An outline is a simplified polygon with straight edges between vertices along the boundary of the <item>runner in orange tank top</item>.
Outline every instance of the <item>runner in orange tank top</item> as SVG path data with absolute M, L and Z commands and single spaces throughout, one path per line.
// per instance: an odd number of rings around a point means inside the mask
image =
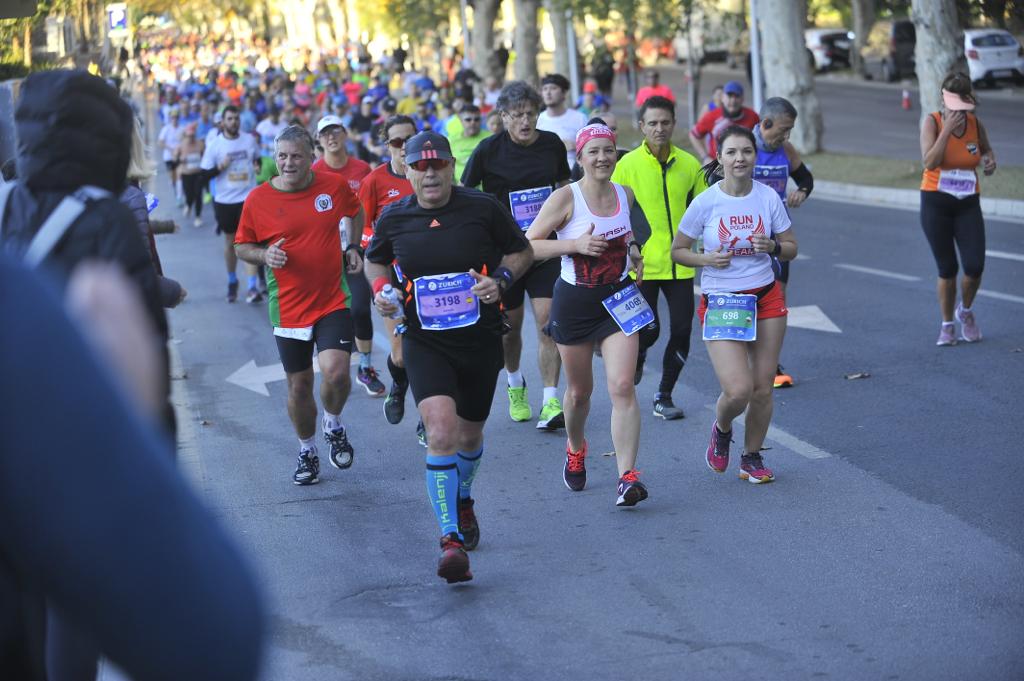
M 922 122 L 920 140 L 924 169 L 921 187 L 921 224 L 938 266 L 937 290 L 942 320 L 937 345 L 948 346 L 957 344 L 956 322 L 961 323 L 960 340 L 974 343 L 982 338 L 971 306 L 980 286 L 985 254 L 985 236 L 976 168 L 981 165 L 986 176 L 995 173 L 996 161 L 984 127 L 973 112 L 977 104 L 969 77 L 961 73 L 950 73 L 942 83 L 943 109 L 928 116 Z M 961 263 L 963 267 L 960 304 L 956 303 L 957 286 L 956 277 Z

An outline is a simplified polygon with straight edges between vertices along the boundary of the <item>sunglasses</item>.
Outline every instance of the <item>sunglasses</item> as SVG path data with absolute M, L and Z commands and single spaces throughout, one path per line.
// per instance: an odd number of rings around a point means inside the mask
M 501 112 L 514 121 L 528 120 L 537 116 L 538 115 L 536 111 L 528 110 L 515 112 L 505 111 Z
M 396 148 L 402 148 L 410 137 L 388 139 L 388 145 L 391 147 Z
M 481 121 L 481 117 L 477 116 L 473 117 L 464 117 L 463 120 L 465 122 L 479 122 Z
M 422 159 L 409 163 L 410 167 L 419 172 L 425 172 L 429 169 L 432 169 L 440 171 L 448 167 L 451 162 L 449 159 Z

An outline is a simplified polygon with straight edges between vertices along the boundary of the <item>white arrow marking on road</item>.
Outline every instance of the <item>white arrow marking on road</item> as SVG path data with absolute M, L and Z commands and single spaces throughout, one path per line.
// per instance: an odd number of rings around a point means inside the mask
M 255 360 L 250 361 L 225 379 L 229 382 L 267 397 L 269 397 L 269 392 L 267 388 L 268 383 L 286 380 L 286 374 L 281 363 L 260 367 L 256 365 Z M 314 361 L 313 369 L 316 374 L 320 371 L 318 363 Z
M 788 314 L 787 326 L 834 333 L 841 333 L 841 329 L 835 325 L 817 305 L 806 305 L 808 306 L 788 307 Z

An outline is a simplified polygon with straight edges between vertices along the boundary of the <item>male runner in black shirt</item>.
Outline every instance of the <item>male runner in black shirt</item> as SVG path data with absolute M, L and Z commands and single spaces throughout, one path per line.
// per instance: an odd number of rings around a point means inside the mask
M 400 292 L 407 328 L 401 344 L 410 386 L 427 432 L 426 485 L 442 534 L 438 574 L 450 583 L 472 580 L 466 549 L 474 549 L 480 539 L 470 489 L 483 452 L 483 427 L 490 410 L 498 374 L 504 361 L 501 339 L 504 324 L 498 304 L 504 291 L 530 267 L 533 257 L 529 243 L 494 197 L 472 189 L 454 187 L 454 160 L 446 137 L 427 131 L 408 139 L 405 147 L 406 175 L 416 193 L 388 206 L 380 216 L 366 255 L 366 275 L 375 293 L 375 305 L 383 316 L 397 311 L 380 292 L 391 281 L 389 267 L 393 262 L 401 284 Z
M 484 191 L 495 196 L 503 207 L 511 211 L 515 221 L 523 232 L 527 230 L 546 199 L 554 189 L 570 182 L 570 172 L 563 143 L 556 134 L 536 129 L 538 115 L 542 102 L 539 94 L 526 83 L 515 81 L 505 85 L 498 98 L 497 107 L 502 113 L 504 131 L 482 141 L 471 156 L 461 178 L 462 184 L 469 187 L 481 186 Z M 558 258 L 551 258 L 535 264 L 503 297 L 511 330 L 504 338 L 505 368 L 508 375 L 510 416 L 515 421 L 526 421 L 532 418 L 525 382 L 520 369 L 524 296 L 529 293 L 537 328 L 539 364 L 544 387 L 543 407 L 537 425 L 538 429 L 553 430 L 564 426 L 561 404 L 556 394 L 561 364 L 556 345 L 542 330 L 548 321 L 554 285 L 559 276 L 560 262 Z

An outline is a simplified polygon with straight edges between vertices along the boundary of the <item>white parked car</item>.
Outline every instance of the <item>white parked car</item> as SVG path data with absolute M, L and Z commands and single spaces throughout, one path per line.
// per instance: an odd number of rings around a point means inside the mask
M 843 28 L 810 28 L 805 30 L 805 44 L 810 56 L 811 65 L 813 70 L 823 71 L 835 68 L 850 66 L 849 55 L 854 35 L 850 30 Z
M 976 84 L 983 82 L 993 86 L 998 80 L 1013 80 L 1019 83 L 1024 83 L 1024 49 L 1013 35 L 1006 30 L 994 29 L 968 29 L 964 31 L 964 50 L 971 80 Z

